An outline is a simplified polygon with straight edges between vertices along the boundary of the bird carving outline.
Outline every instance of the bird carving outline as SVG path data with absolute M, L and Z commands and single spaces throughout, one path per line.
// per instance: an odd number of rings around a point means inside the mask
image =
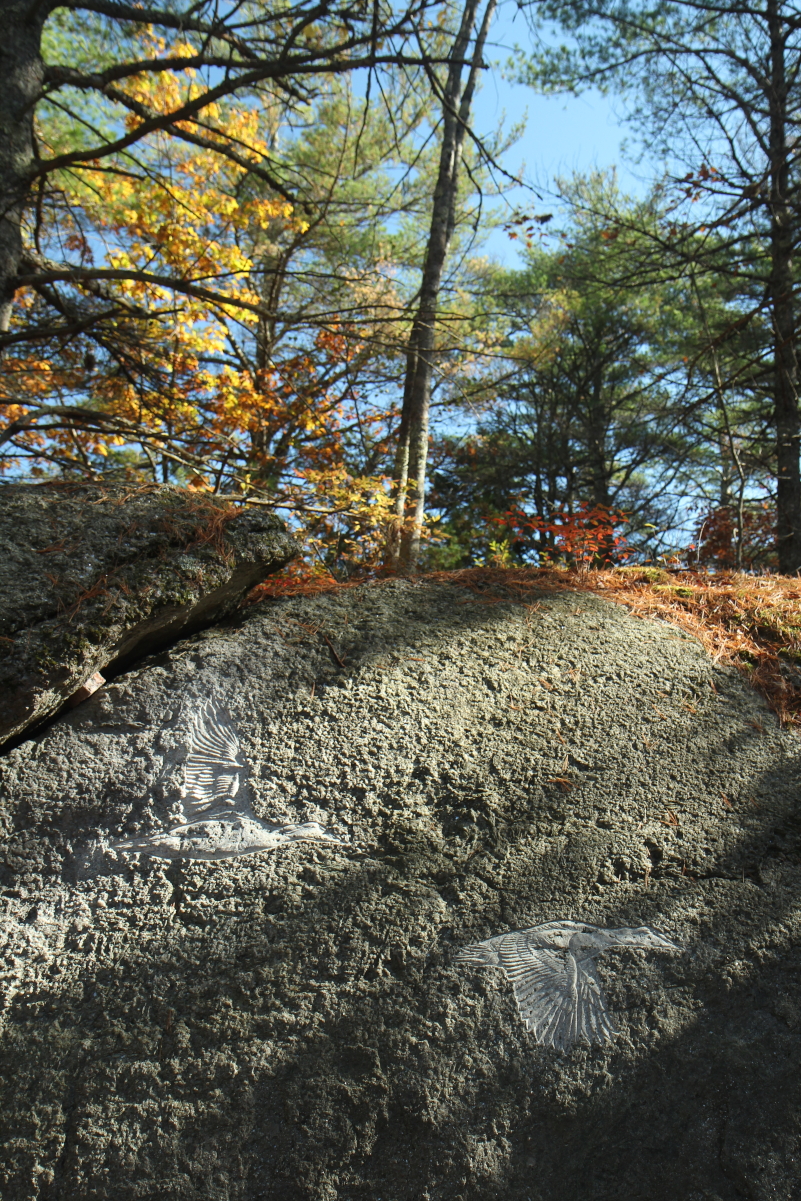
M 190 748 L 184 767 L 183 810 L 188 824 L 218 811 L 225 813 L 233 807 L 245 811 L 249 809 L 240 789 L 243 775 L 248 769 L 241 751 L 237 732 L 233 724 L 207 702 L 194 716 L 190 734 Z
M 567 1052 L 578 1040 L 599 1046 L 611 1040 L 618 1032 L 608 1011 L 595 961 L 604 952 L 621 946 L 677 950 L 678 946 L 665 936 L 649 927 L 628 927 L 606 930 L 584 923 L 557 921 L 503 934 L 463 948 L 456 956 L 457 963 L 499 967 L 511 983 L 520 1017 L 539 1044 Z
M 246 782 L 250 770 L 241 750 L 237 731 L 230 718 L 208 699 L 195 713 L 191 721 L 178 820 L 166 828 L 147 835 L 114 843 L 112 850 L 163 858 L 219 859 L 254 853 L 294 841 L 318 841 L 344 845 L 350 841 L 316 822 L 294 823 L 271 823 L 256 816 L 250 807 Z

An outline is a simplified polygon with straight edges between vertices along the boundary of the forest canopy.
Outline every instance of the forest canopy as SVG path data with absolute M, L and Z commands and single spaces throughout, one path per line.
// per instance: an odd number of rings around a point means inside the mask
M 307 568 L 346 578 L 376 569 L 655 560 L 796 573 L 801 567 L 796 277 L 799 131 L 799 8 L 779 0 L 753 5 L 540 0 L 515 5 L 518 48 L 513 58 L 492 40 L 505 11 L 493 2 L 220 4 L 175 2 L 149 7 L 96 0 L 48 6 L 5 0 L 0 163 L 0 464 L 4 479 L 84 479 L 176 484 L 274 508 L 306 535 Z M 625 195 L 613 173 L 595 172 L 534 189 L 505 168 L 520 129 L 482 131 L 475 122 L 475 95 L 496 71 L 548 94 L 603 88 L 625 105 L 633 138 L 661 166 L 636 196 Z M 520 251 L 516 265 L 493 260 L 482 243 L 498 227 Z

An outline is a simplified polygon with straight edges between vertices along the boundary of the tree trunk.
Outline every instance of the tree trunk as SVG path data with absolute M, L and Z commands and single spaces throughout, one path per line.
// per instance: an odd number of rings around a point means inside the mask
M 259 258 L 260 282 L 259 293 L 264 308 L 258 319 L 255 331 L 254 380 L 256 391 L 263 396 L 267 395 L 268 383 L 274 370 L 274 354 L 277 342 L 277 328 L 276 315 L 285 283 L 289 261 L 289 253 L 281 252 L 270 255 L 263 251 Z M 257 424 L 252 428 L 250 436 L 251 446 L 248 469 L 252 485 L 257 489 L 266 488 L 272 490 L 277 481 L 276 466 L 282 454 L 287 454 L 289 447 L 286 430 L 276 446 L 273 442 L 278 433 L 275 422 L 275 414 L 270 410 L 267 418 L 262 412 L 255 413 Z M 269 225 L 265 234 L 268 240 L 278 233 Z
M 27 0 L 0 0 L 0 22 L 3 34 L 0 44 L 0 79 L 5 81 L 0 88 L 0 239 L 0 332 L 7 332 L 10 324 L 12 305 L 23 256 L 22 216 L 29 197 L 33 171 L 37 157 L 33 121 L 35 104 L 41 93 L 44 69 L 41 54 L 41 37 L 43 25 L 49 13 L 49 4 L 38 5 Z
M 409 338 L 403 404 L 395 466 L 395 528 L 390 548 L 391 563 L 396 570 L 413 571 L 417 563 L 424 510 L 431 382 L 434 359 L 435 325 L 444 265 L 453 233 L 460 161 L 478 73 L 482 65 L 483 50 L 497 0 L 489 0 L 475 43 L 467 81 L 462 93 L 462 72 L 480 0 L 466 0 L 460 29 L 453 46 L 443 101 L 443 131 L 438 175 L 433 199 L 431 223 L 418 307 Z
M 771 270 L 769 284 L 774 356 L 774 403 L 777 461 L 777 538 L 779 569 L 783 574 L 794 574 L 801 569 L 801 476 L 799 460 L 799 440 L 798 369 L 795 342 L 795 322 L 793 290 L 793 217 L 789 194 L 789 148 L 787 144 L 787 85 L 785 69 L 785 46 L 786 26 L 779 13 L 779 0 L 768 0 L 766 12 L 770 39 L 771 83 L 769 96 L 770 116 L 770 148 Z

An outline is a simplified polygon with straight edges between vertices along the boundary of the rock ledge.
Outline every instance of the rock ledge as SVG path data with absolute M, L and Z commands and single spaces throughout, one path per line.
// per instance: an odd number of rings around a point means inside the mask
M 134 660 L 231 613 L 251 587 L 288 562 L 300 549 L 277 518 L 260 512 L 238 510 L 223 501 L 178 488 L 50 484 L 4 485 L 0 498 L 0 745 L 50 717 L 97 672 L 114 674 Z

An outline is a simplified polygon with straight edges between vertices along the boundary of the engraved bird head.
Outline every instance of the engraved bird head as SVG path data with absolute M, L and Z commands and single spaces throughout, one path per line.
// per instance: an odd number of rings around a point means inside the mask
M 625 927 L 602 932 L 610 939 L 609 946 L 629 946 L 647 948 L 657 948 L 675 950 L 680 950 L 680 946 L 660 932 L 645 926 L 634 928 Z
M 316 822 L 308 822 L 295 825 L 289 824 L 280 827 L 277 833 L 281 840 L 311 840 L 328 842 L 341 845 L 347 844 L 350 840 L 339 836 L 328 830 Z
M 678 946 L 664 935 L 648 927 L 608 929 L 572 921 L 555 921 L 516 931 L 509 931 L 461 949 L 456 958 L 459 963 L 500 968 L 511 983 L 520 1016 L 539 1044 L 566 1051 L 577 1041 L 600 1045 L 609 1040 L 618 1032 L 606 1007 L 596 961 L 607 950 L 625 946 L 678 950 Z

